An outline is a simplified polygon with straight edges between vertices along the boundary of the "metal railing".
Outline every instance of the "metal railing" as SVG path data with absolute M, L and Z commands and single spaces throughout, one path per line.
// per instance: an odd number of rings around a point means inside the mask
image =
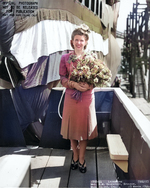
M 125 33 L 117 31 L 116 32 L 116 38 L 119 38 L 124 39 L 125 37 Z
M 102 0 L 80 0 L 81 4 L 87 7 L 89 10 L 93 11 L 95 15 L 96 15 L 100 18 L 102 18 Z

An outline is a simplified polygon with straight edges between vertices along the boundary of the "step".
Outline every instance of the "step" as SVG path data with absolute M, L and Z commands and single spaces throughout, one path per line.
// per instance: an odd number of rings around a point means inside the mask
M 29 156 L 21 155 L 17 155 L 13 154 L 11 155 L 6 155 L 0 158 L 0 188 L 5 187 L 16 187 L 14 188 L 21 187 L 30 187 L 30 177 L 31 161 L 31 157 Z
M 107 134 L 107 140 L 109 151 L 110 157 L 116 165 L 120 167 L 124 172 L 127 172 L 128 171 L 127 167 L 128 169 L 128 152 L 122 140 L 120 135 L 118 134 Z

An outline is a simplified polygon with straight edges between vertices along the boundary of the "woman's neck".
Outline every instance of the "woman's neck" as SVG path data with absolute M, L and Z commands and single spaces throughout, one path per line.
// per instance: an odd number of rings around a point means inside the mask
M 75 53 L 77 57 L 81 57 L 83 55 L 84 51 L 74 51 L 74 53 Z

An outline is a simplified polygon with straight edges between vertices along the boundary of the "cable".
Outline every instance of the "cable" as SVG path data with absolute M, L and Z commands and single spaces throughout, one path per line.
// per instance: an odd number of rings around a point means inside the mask
M 66 90 L 66 88 L 64 88 L 59 102 L 58 107 L 58 114 L 61 119 L 62 119 L 62 117 L 60 113 L 60 107 L 64 94 Z
M 11 75 L 9 70 L 7 60 L 9 58 L 5 57 L 5 62 L 4 60 L 6 68 L 11 82 L 12 85 L 15 89 L 15 84 L 14 83 Z

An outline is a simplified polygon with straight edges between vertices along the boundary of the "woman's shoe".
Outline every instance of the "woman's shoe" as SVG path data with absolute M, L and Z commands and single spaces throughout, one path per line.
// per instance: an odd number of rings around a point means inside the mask
M 85 162 L 85 159 L 83 164 L 82 164 L 79 162 L 78 166 L 81 173 L 85 173 L 87 170 Z
M 74 170 L 78 168 L 78 164 L 79 160 L 75 161 L 72 159 L 71 165 L 71 169 Z

